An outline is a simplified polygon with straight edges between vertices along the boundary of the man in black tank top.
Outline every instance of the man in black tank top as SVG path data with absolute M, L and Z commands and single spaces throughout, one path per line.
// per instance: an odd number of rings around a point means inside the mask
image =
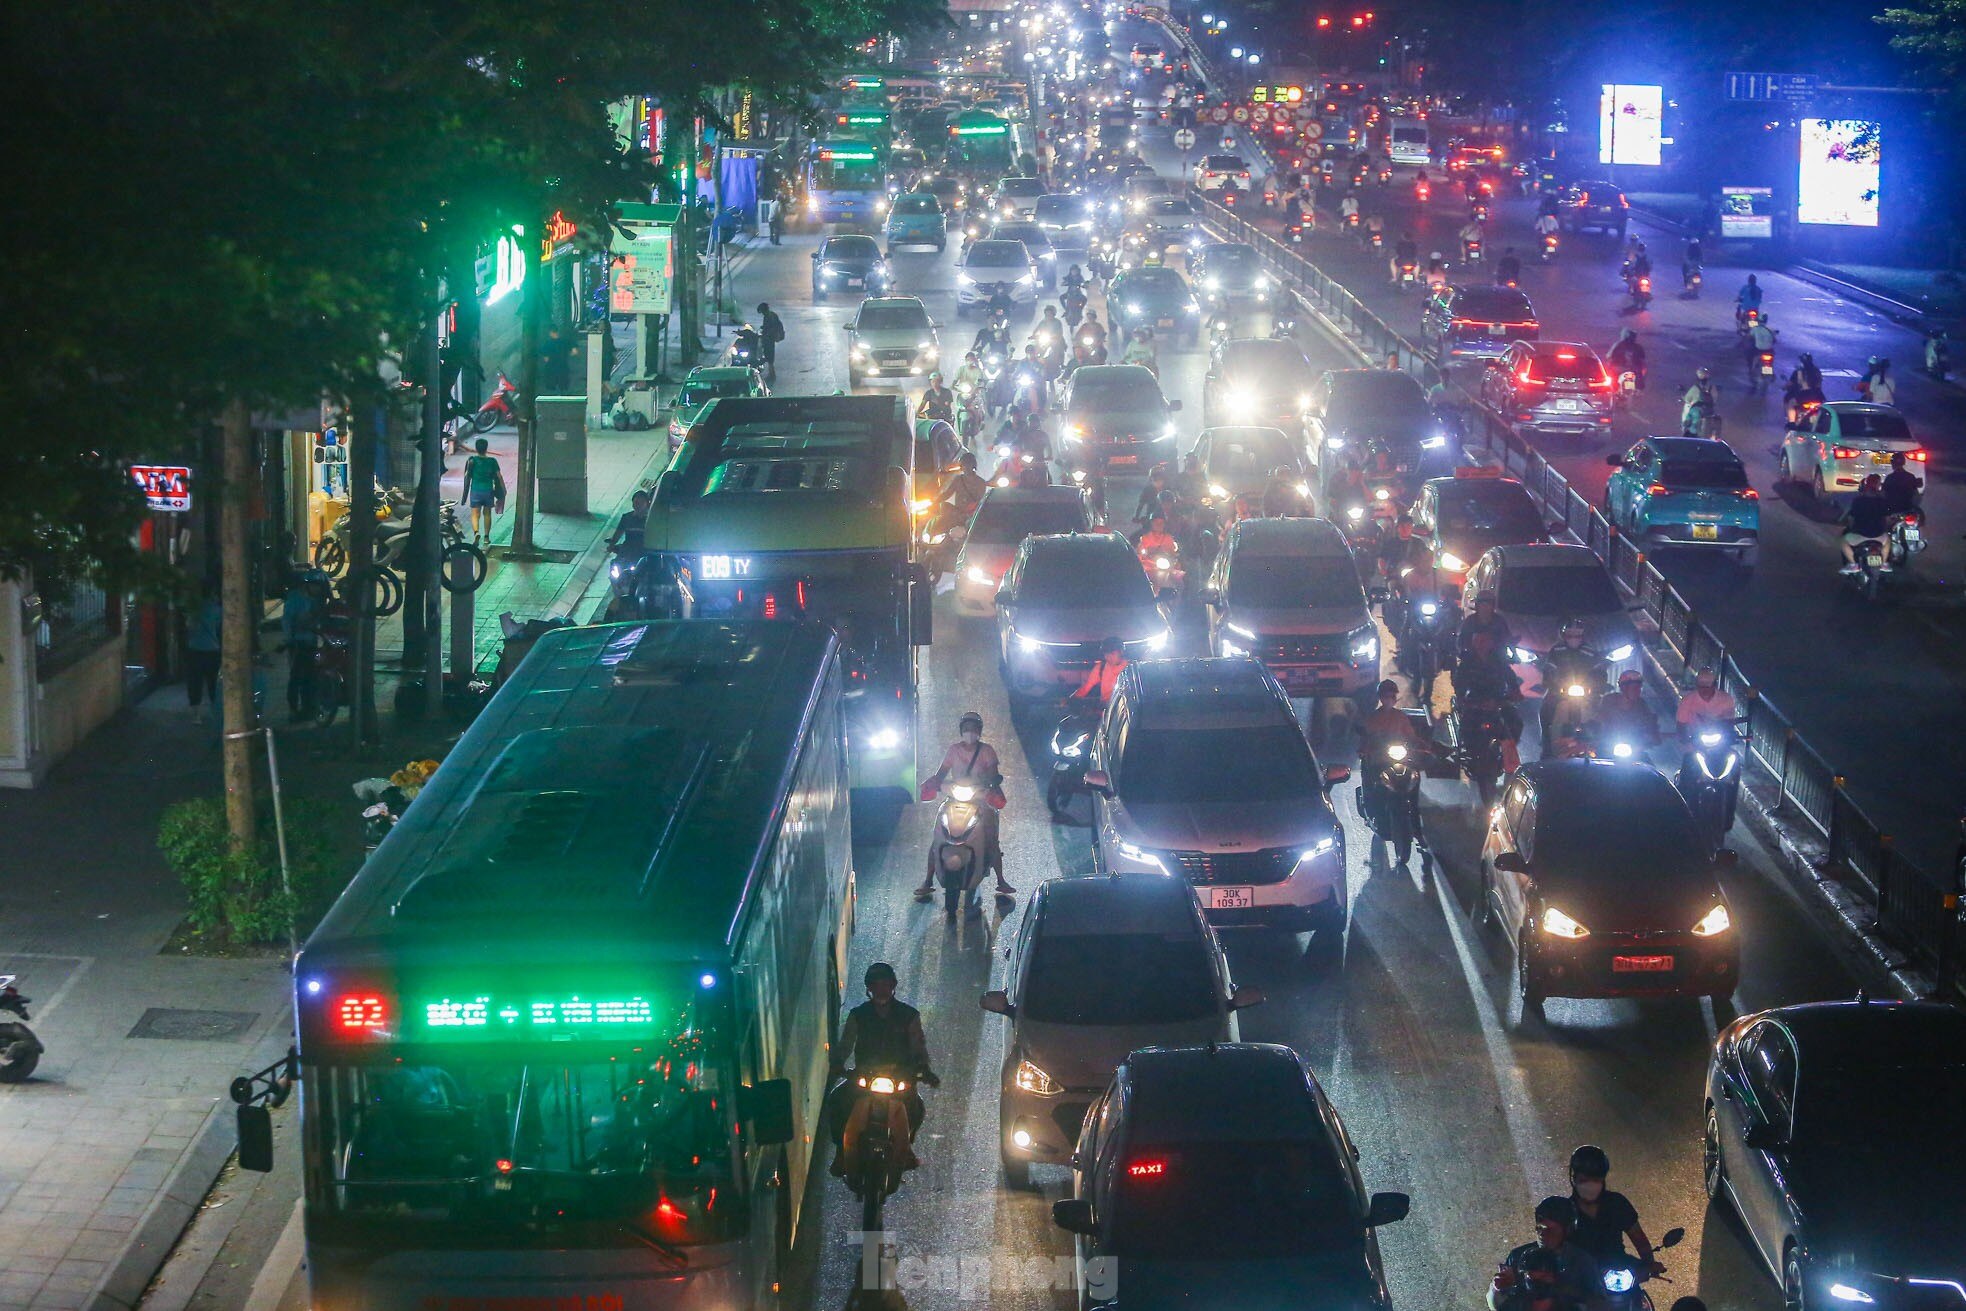
M 852 1073 L 886 1073 L 906 1080 L 909 1086 L 901 1098 L 908 1114 L 890 1121 L 890 1137 L 895 1159 L 906 1170 L 920 1164 L 910 1145 L 926 1110 L 917 1090 L 919 1082 L 939 1087 L 939 1079 L 931 1069 L 919 1010 L 896 1000 L 897 976 L 893 967 L 883 961 L 869 966 L 864 980 L 869 1000 L 851 1009 L 828 1064 L 833 1079 Z M 851 1079 L 841 1088 L 832 1108 L 832 1122 L 841 1126 L 840 1148 L 832 1165 L 832 1173 L 843 1176 L 867 1117 L 867 1102 Z

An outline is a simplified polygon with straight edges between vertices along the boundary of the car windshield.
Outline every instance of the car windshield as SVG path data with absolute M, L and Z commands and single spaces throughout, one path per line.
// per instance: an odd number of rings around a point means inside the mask
M 1621 611 L 1624 607 L 1601 565 L 1591 565 L 1515 568 L 1503 568 L 1497 604 L 1504 613 L 1535 616 L 1604 614 Z
M 1137 607 L 1146 612 L 1154 606 L 1153 592 L 1144 572 L 1130 551 L 1069 549 L 1036 551 L 1027 562 L 1016 592 L 1017 605 L 1069 609 L 1105 609 Z
M 1088 204 L 1082 197 L 1065 195 L 1047 195 L 1038 200 L 1035 211 L 1036 218 L 1041 221 L 1058 222 L 1075 222 L 1085 219 L 1088 214 Z
M 1135 270 L 1126 275 L 1115 288 L 1115 294 L 1123 296 L 1129 294 L 1165 295 L 1185 292 L 1186 287 L 1179 274 L 1170 269 L 1149 267 Z
M 1272 429 L 1247 429 L 1227 433 L 1217 432 L 1211 436 L 1207 464 L 1209 474 L 1235 476 L 1266 475 L 1278 468 L 1296 468 L 1300 461 L 1294 444 L 1281 431 Z
M 1267 394 L 1303 387 L 1308 363 L 1301 350 L 1290 342 L 1277 340 L 1244 340 L 1232 343 L 1223 351 L 1222 366 L 1224 373 L 1233 374 L 1238 386 L 1255 388 Z
M 1209 155 L 1204 158 L 1204 168 L 1213 171 L 1236 171 L 1248 168 L 1247 163 L 1238 156 L 1230 155 Z
M 691 379 L 686 381 L 677 402 L 684 405 L 700 404 L 715 398 L 746 396 L 751 394 L 751 388 L 748 378 L 728 379 Z
M 1164 403 L 1154 378 L 1146 369 L 1087 370 L 1076 374 L 1072 381 L 1072 408 L 1117 409 L 1157 409 Z
M 879 248 L 872 238 L 864 236 L 845 236 L 832 238 L 826 243 L 824 257 L 830 260 L 871 261 L 879 259 Z
M 929 329 L 930 321 L 924 307 L 918 303 L 900 304 L 870 304 L 862 306 L 856 318 L 857 330 L 863 332 L 918 329 L 925 332 Z
M 1049 237 L 1039 225 L 1034 222 L 1012 224 L 999 224 L 992 235 L 1002 239 L 1019 241 L 1027 246 L 1050 249 Z
M 991 240 L 974 243 L 963 262 L 969 268 L 1011 268 L 1028 269 L 1030 257 L 1022 242 L 1008 240 Z
M 1012 178 L 1003 180 L 999 188 L 999 194 L 1008 197 L 1029 198 L 1043 194 L 1043 185 L 1040 180 L 1031 178 Z
M 1217 1011 L 1216 980 L 1204 939 L 1196 932 L 1167 936 L 1145 933 L 1066 935 L 1039 933 L 1022 993 L 1017 1002 L 1021 1020 L 1072 1025 L 1149 1025 L 1177 1023 L 1205 1019 Z
M 987 495 L 976 513 L 967 541 L 980 545 L 1015 545 L 1028 536 L 1083 531 L 1088 527 L 1084 510 L 1079 502 L 1055 498 L 1039 502 L 1015 502 Z
M 1496 545 L 1539 540 L 1545 534 L 1545 525 L 1539 512 L 1522 488 L 1501 484 L 1477 494 L 1441 495 L 1438 513 L 1438 526 L 1441 537 L 1456 540 L 1477 535 Z
M 1290 802 L 1308 803 L 1320 790 L 1313 774 L 1314 763 L 1300 731 L 1292 724 L 1259 728 L 1135 729 L 1128 735 L 1118 781 L 1126 805 L 1194 805 Z
M 1504 289 L 1486 288 L 1474 288 L 1461 290 L 1452 301 L 1452 312 L 1456 318 L 1468 319 L 1477 321 L 1516 322 L 1527 320 L 1533 317 L 1529 302 L 1521 294 Z
M 1669 782 L 1661 776 L 1655 789 L 1625 791 L 1613 795 L 1566 798 L 1568 804 L 1540 803 L 1535 824 L 1533 861 L 1564 876 L 1633 893 L 1641 891 L 1661 904 L 1684 902 L 1688 893 L 1716 886 L 1703 858 L 1691 815 Z
M 1160 217 L 1170 216 L 1184 218 L 1192 217 L 1194 213 L 1192 207 L 1186 199 L 1177 197 L 1158 197 L 1147 200 L 1145 212 L 1150 215 Z
M 1355 564 L 1350 558 L 1333 556 L 1253 555 L 1239 552 L 1234 557 L 1229 568 L 1227 601 L 1236 606 L 1285 609 L 1328 608 L 1362 612 L 1366 602 Z
M 1222 246 L 1207 250 L 1205 257 L 1205 270 L 1211 274 L 1235 274 L 1260 271 L 1260 264 L 1255 249 L 1244 246 Z
M 1668 460 L 1664 463 L 1661 480 L 1669 488 L 1739 489 L 1749 486 L 1744 468 L 1736 463 L 1709 460 L 1679 461 Z
M 1312 1142 L 1210 1142 L 1201 1147 L 1134 1145 L 1116 1177 L 1117 1195 L 1111 1218 L 1111 1242 L 1116 1255 L 1168 1260 L 1196 1259 L 1214 1262 L 1269 1257 L 1300 1257 L 1312 1252 L 1355 1256 L 1363 1234 L 1350 1179 L 1327 1144 Z
M 897 214 L 936 214 L 940 212 L 939 202 L 933 195 L 917 193 L 896 197 L 892 211 Z
M 1601 373 L 1601 367 L 1594 353 L 1585 348 L 1537 352 L 1533 371 L 1543 377 L 1579 380 L 1597 380 Z
M 1837 415 L 1841 435 L 1848 438 L 1869 438 L 1909 440 L 1911 435 L 1908 425 L 1900 414 L 1888 411 L 1844 410 Z

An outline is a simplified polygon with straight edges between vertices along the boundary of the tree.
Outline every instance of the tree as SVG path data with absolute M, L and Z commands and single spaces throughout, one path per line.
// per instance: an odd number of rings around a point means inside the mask
M 1888 7 L 1874 20 L 1893 30 L 1890 46 L 1931 71 L 1939 82 L 1952 88 L 1957 96 L 1962 78 L 1966 78 L 1966 0 L 1925 0 L 1924 4 Z

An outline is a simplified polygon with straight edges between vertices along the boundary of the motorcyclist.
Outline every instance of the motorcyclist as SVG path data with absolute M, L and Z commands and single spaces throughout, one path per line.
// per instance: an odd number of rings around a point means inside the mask
M 1181 457 L 1180 470 L 1169 479 L 1169 485 L 1181 501 L 1198 504 L 1203 500 L 1207 490 L 1206 481 L 1200 466 L 1200 458 L 1191 452 Z
M 1934 328 L 1928 333 L 1924 345 L 1924 367 L 1927 374 L 1943 382 L 1951 371 L 1950 346 L 1947 331 L 1943 328 Z
M 1062 290 L 1069 293 L 1074 291 L 1083 292 L 1085 285 L 1086 279 L 1078 264 L 1072 263 L 1058 281 Z
M 1377 212 L 1366 216 L 1363 222 L 1363 226 L 1369 243 L 1377 244 L 1383 241 L 1384 231 L 1384 219 Z
M 1400 279 L 1402 266 L 1417 265 L 1417 245 L 1410 232 L 1402 232 L 1395 244 L 1394 252 L 1390 261 L 1391 278 L 1396 284 Z
M 1845 561 L 1842 572 L 1846 574 L 1859 574 L 1861 570 L 1856 561 L 1855 548 L 1866 541 L 1885 539 L 1889 533 L 1890 507 L 1883 494 L 1882 481 L 1876 474 L 1866 476 L 1840 521 L 1844 529 L 1840 545 Z
M 1643 391 L 1646 380 L 1646 353 L 1633 328 L 1627 327 L 1622 329 L 1619 337 L 1607 353 L 1607 361 L 1615 373 L 1630 372 L 1634 374 L 1637 389 Z
M 1696 236 L 1689 239 L 1685 245 L 1682 258 L 1682 277 L 1684 283 L 1690 284 L 1694 275 L 1700 273 L 1703 267 L 1703 250 L 1700 238 Z
M 1778 334 L 1771 328 L 1769 317 L 1764 314 L 1742 339 L 1744 360 L 1748 375 L 1750 391 L 1760 392 L 1764 386 L 1759 367 L 1761 353 L 1773 351 Z
M 1429 256 L 1428 264 L 1423 273 L 1424 279 L 1431 291 L 1438 292 L 1445 288 L 1447 281 L 1447 269 L 1443 254 L 1439 251 L 1432 251 Z
M 831 1121 L 840 1126 L 840 1149 L 831 1165 L 832 1174 L 845 1177 L 865 1124 L 867 1102 L 847 1075 L 882 1070 L 897 1072 L 935 1088 L 941 1082 L 931 1067 L 920 1012 L 895 998 L 899 979 L 892 964 L 877 961 L 866 969 L 863 982 L 869 999 L 851 1010 L 829 1055 L 829 1079 L 846 1079 L 833 1099 Z M 916 1168 L 921 1162 L 911 1147 L 926 1108 L 913 1085 L 901 1096 L 907 1114 L 889 1121 L 893 1160 L 902 1170 Z
M 1584 683 L 1592 695 L 1596 695 L 1600 688 L 1591 685 L 1598 679 L 1603 656 L 1586 643 L 1587 626 L 1581 618 L 1565 619 L 1558 643 L 1544 656 L 1543 667 L 1545 695 L 1563 695 L 1566 688 L 1574 683 Z
M 1496 275 L 1498 283 L 1514 286 L 1521 278 L 1521 262 L 1512 246 L 1506 248 L 1497 263 Z
M 1706 435 L 1706 419 L 1717 412 L 1717 391 L 1712 381 L 1711 370 L 1703 366 L 1697 370 L 1694 382 L 1688 388 L 1683 397 L 1682 410 L 1682 434 L 1688 437 L 1701 437 Z
M 1142 366 L 1157 374 L 1158 370 L 1157 354 L 1153 345 L 1151 330 L 1143 326 L 1133 329 L 1122 357 L 1122 363 Z
M 631 508 L 622 515 L 609 539 L 608 547 L 611 552 L 628 558 L 637 557 L 643 553 L 645 529 L 652 498 L 650 491 L 638 490 L 631 495 Z
M 1858 383 L 1858 393 L 1861 398 L 1874 404 L 1890 406 L 1895 404 L 1895 382 L 1889 375 L 1891 361 L 1887 358 L 1871 357 L 1865 377 Z
M 1408 591 L 1405 582 L 1410 573 L 1423 572 L 1432 564 L 1432 552 L 1425 538 L 1416 534 L 1411 513 L 1400 512 L 1389 530 L 1381 537 L 1376 553 L 1379 570 L 1391 587 L 1403 595 Z
M 1536 1241 L 1515 1248 L 1504 1258 L 1487 1294 L 1490 1311 L 1580 1311 L 1596 1302 L 1602 1274 L 1593 1258 L 1570 1239 L 1577 1220 L 1575 1205 L 1569 1197 L 1550 1196 L 1539 1202 L 1535 1209 Z
M 1070 699 L 1093 702 L 1102 707 L 1110 703 L 1119 677 L 1128 663 L 1121 640 L 1116 636 L 1109 636 L 1103 642 L 1100 656 Z
M 1302 480 L 1288 468 L 1280 466 L 1272 470 L 1263 492 L 1262 513 L 1264 518 L 1312 517 L 1312 511 L 1308 498 L 1299 485 Z
M 1295 192 L 1284 200 L 1282 211 L 1282 221 L 1286 230 L 1298 227 L 1304 222 L 1304 207 L 1301 199 Z
M 1472 248 L 1481 242 L 1483 235 L 1483 231 L 1480 223 L 1471 217 L 1468 222 L 1461 227 L 1458 235 L 1461 243 L 1464 256 L 1470 252 Z
M 1520 682 L 1492 631 L 1481 629 L 1474 632 L 1456 665 L 1452 680 L 1457 702 L 1465 704 L 1496 704 L 1508 708 L 1508 720 L 1504 736 L 1512 740 L 1520 736 L 1520 724 L 1510 704 L 1521 700 Z
M 1547 238 L 1557 235 L 1560 227 L 1559 221 L 1553 212 L 1546 211 L 1539 214 L 1533 225 L 1533 229 L 1539 239 L 1539 244 L 1544 243 Z
M 1628 669 L 1620 675 L 1617 689 L 1600 697 L 1590 720 L 1596 731 L 1606 739 L 1626 738 L 1636 745 L 1655 746 L 1660 739 L 1656 718 L 1643 699 L 1644 675 L 1636 669 Z
M 1060 301 L 1063 311 L 1063 320 L 1068 329 L 1076 331 L 1086 311 L 1088 298 L 1083 286 L 1066 286 L 1061 295 Z
M 972 396 L 980 398 L 987 381 L 978 351 L 972 350 L 965 354 L 964 360 L 954 375 L 953 388 L 960 402 L 967 404 Z
M 998 811 L 1005 802 L 1000 760 L 996 748 L 983 740 L 984 721 L 979 711 L 967 711 L 960 716 L 958 740 L 948 747 L 936 773 L 922 783 L 921 797 L 926 801 L 936 796 L 945 783 L 960 783 L 982 790 L 984 803 L 977 807 L 984 830 L 986 869 L 994 875 L 997 894 L 1012 895 L 1016 890 L 1004 880 Z M 916 901 L 932 900 L 936 872 L 932 858 L 922 884 L 914 891 Z
M 930 373 L 927 386 L 915 411 L 916 420 L 934 420 L 954 424 L 956 397 L 954 392 L 944 384 L 942 375 L 938 370 Z
M 1792 427 L 1799 422 L 1806 407 L 1821 405 L 1825 398 L 1822 373 L 1810 352 L 1802 352 L 1785 383 L 1784 396 L 1787 421 Z
M 1348 227 L 1353 225 L 1358 218 L 1359 212 L 1359 202 L 1356 196 L 1348 191 L 1340 201 L 1339 210 L 1341 221 Z
M 1399 687 L 1393 679 L 1384 679 L 1377 686 L 1377 706 L 1359 721 L 1357 732 L 1360 760 L 1361 802 L 1367 808 L 1377 805 L 1381 798 L 1377 781 L 1378 763 L 1385 758 L 1386 749 L 1396 743 L 1406 746 L 1410 758 L 1430 750 L 1430 744 L 1414 725 L 1413 719 L 1398 707 Z
M 1087 308 L 1083 321 L 1076 330 L 1075 336 L 1079 343 L 1087 345 L 1090 351 L 1096 354 L 1104 354 L 1107 338 L 1106 329 L 1099 319 L 1096 311 Z
M 1049 366 L 1053 366 L 1056 360 L 1063 355 L 1066 334 L 1064 324 L 1059 320 L 1056 306 L 1044 306 L 1040 320 L 1032 326 L 1031 339 Z
M 1573 1189 L 1571 1199 L 1577 1218 L 1569 1239 L 1601 1267 L 1625 1261 L 1624 1238 L 1629 1237 L 1641 1269 L 1652 1276 L 1664 1273 L 1665 1266 L 1657 1262 L 1654 1248 L 1640 1223 L 1638 1213 L 1626 1196 L 1605 1187 L 1610 1167 L 1608 1156 L 1599 1146 L 1587 1145 L 1575 1149 L 1569 1162 Z
M 1167 521 L 1164 515 L 1156 512 L 1148 521 L 1147 526 L 1136 541 L 1136 552 L 1143 557 L 1150 559 L 1158 555 L 1173 555 L 1179 552 L 1178 540 L 1168 531 Z
M 1154 465 L 1150 470 L 1147 485 L 1140 491 L 1132 518 L 1136 524 L 1144 524 L 1154 516 L 1163 512 L 1169 490 L 1170 472 L 1166 463 L 1162 462 Z
M 972 352 L 984 357 L 993 353 L 1007 360 L 1010 354 L 1010 338 L 1007 316 L 1002 309 L 992 310 L 984 325 L 979 328 L 972 345 Z
M 1738 704 L 1732 694 L 1719 687 L 1717 674 L 1713 666 L 1704 666 L 1696 671 L 1694 685 L 1681 696 L 1675 714 L 1675 722 L 1683 744 L 1691 746 L 1700 725 L 1730 725 L 1739 715 Z
M 1497 612 L 1495 597 L 1493 591 L 1482 591 L 1475 597 L 1472 611 L 1463 619 L 1456 632 L 1456 655 L 1464 659 L 1471 651 L 1474 637 L 1484 631 L 1493 639 L 1496 650 L 1505 657 L 1509 655 L 1513 640 L 1512 631 Z
M 1888 512 L 1894 516 L 1911 513 L 1919 508 L 1924 481 L 1908 470 L 1905 452 L 1894 452 L 1891 457 L 1891 472 L 1883 477 L 1880 490 L 1885 500 Z
M 976 453 L 964 450 L 959 457 L 956 470 L 939 489 L 937 497 L 938 504 L 948 505 L 959 514 L 966 517 L 980 501 L 989 484 L 978 472 Z
M 1744 323 L 1749 311 L 1759 311 L 1763 303 L 1764 293 L 1763 289 L 1758 283 L 1756 275 L 1748 274 L 1743 286 L 1737 292 L 1735 317 L 1738 324 Z

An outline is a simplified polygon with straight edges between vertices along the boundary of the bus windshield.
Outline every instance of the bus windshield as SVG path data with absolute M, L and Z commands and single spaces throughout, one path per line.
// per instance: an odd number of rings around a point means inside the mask
M 308 1153 L 326 1167 L 310 1184 L 310 1214 L 338 1237 L 368 1246 L 452 1247 L 680 1246 L 731 1239 L 742 1232 L 744 1209 L 736 1196 L 726 1082 L 710 1052 L 716 1033 L 701 1028 L 693 1005 L 670 1018 L 667 1035 L 645 1042 L 531 1052 L 452 1045 L 403 1053 L 400 1063 L 314 1066 L 307 1075 L 313 1100 Z
M 820 151 L 812 161 L 812 179 L 814 187 L 831 190 L 874 190 L 884 187 L 884 175 L 871 149 L 862 148 L 857 150 Z

